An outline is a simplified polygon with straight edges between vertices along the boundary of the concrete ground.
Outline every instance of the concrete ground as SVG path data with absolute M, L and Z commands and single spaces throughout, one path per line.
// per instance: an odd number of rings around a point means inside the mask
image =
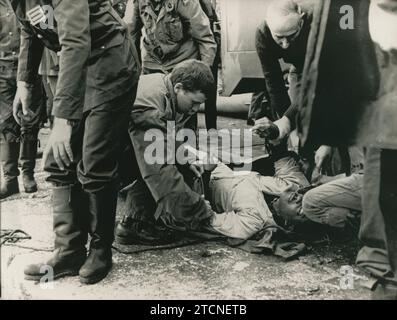
M 1 202 L 1 229 L 22 229 L 32 236 L 32 240 L 22 240 L 14 244 L 9 244 L 1 246 L 1 299 L 190 299 L 194 300 L 209 299 L 339 299 L 368 299 L 370 295 L 369 290 L 365 288 L 371 281 L 355 268 L 342 266 L 353 266 L 358 243 L 340 244 L 325 242 L 311 246 L 307 254 L 294 261 L 285 262 L 273 256 L 251 254 L 222 244 L 209 242 L 174 249 L 128 254 L 122 254 L 114 251 L 114 266 L 108 277 L 100 283 L 89 286 L 80 284 L 78 277 L 65 278 L 52 283 L 37 283 L 23 280 L 23 268 L 29 263 L 41 261 L 49 256 L 53 245 L 52 222 L 50 203 L 50 191 L 44 180 L 45 175 L 41 169 L 41 160 L 38 160 L 37 178 L 40 191 L 31 195 L 22 193 Z M 219 127 L 239 127 L 245 124 L 243 120 L 219 117 Z M 41 131 L 41 139 L 45 142 L 48 135 L 48 128 Z M 349 275 L 343 276 L 343 270 L 349 270 Z

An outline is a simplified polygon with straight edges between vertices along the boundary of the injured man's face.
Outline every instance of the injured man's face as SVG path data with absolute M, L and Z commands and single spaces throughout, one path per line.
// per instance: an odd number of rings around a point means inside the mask
M 304 189 L 300 189 L 294 190 L 292 189 L 288 189 L 282 193 L 279 198 L 273 204 L 274 209 L 278 212 L 276 213 L 291 224 L 299 224 L 308 221 L 308 220 L 303 213 L 302 202 L 304 193 Z

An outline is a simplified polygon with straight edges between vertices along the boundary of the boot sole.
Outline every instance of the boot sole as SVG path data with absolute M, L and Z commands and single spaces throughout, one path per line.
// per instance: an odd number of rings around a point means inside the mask
M 112 268 L 112 265 L 107 271 L 92 277 L 85 277 L 79 276 L 79 279 L 82 284 L 91 285 L 99 282 L 104 279 L 108 275 Z
M 115 242 L 122 245 L 146 245 L 149 243 L 147 242 L 141 241 L 137 239 L 128 239 L 116 236 L 115 237 Z
M 53 280 L 56 280 L 60 278 L 71 276 L 76 276 L 80 273 L 79 272 L 78 270 L 73 271 L 69 270 L 69 271 L 62 272 L 55 275 L 54 274 Z M 44 274 L 39 276 L 31 275 L 25 275 L 24 279 L 26 280 L 33 281 L 39 281 L 45 276 L 47 276 Z

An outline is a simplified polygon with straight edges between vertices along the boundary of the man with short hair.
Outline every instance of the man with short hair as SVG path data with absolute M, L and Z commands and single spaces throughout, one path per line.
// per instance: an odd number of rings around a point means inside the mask
M 131 34 L 138 48 L 142 47 L 142 70 L 144 74 L 157 72 L 168 73 L 179 63 L 188 59 L 197 59 L 202 61 L 213 68 L 213 76 L 218 70 L 217 44 L 213 33 L 216 14 L 209 0 L 129 0 L 126 13 L 125 20 L 129 26 Z M 216 128 L 216 101 L 217 89 L 215 85 L 205 107 L 207 129 Z
M 178 148 L 178 145 L 173 152 L 169 147 L 176 142 L 169 139 L 175 139 L 170 129 L 177 134 L 191 117 L 196 114 L 201 103 L 205 102 L 214 85 L 214 81 L 210 68 L 204 63 L 197 60 L 186 60 L 176 66 L 170 74 L 166 75 L 159 73 L 141 75 L 138 87 L 137 96 L 131 115 L 131 121 L 129 131 L 136 159 L 140 172 L 137 180 L 132 186 L 127 195 L 127 211 L 122 221 L 116 229 L 116 242 L 124 244 L 130 244 L 146 242 L 152 243 L 156 240 L 162 240 L 155 236 L 153 227 L 159 217 L 166 224 L 173 226 L 178 225 L 186 229 L 193 230 L 198 228 L 201 223 L 212 216 L 212 211 L 200 193 L 194 192 L 188 184 L 186 174 L 182 174 L 188 166 L 200 176 L 193 165 L 183 165 L 170 161 Z M 149 164 L 146 157 L 153 140 L 144 137 L 151 132 L 155 134 L 159 148 L 164 151 L 163 156 Z

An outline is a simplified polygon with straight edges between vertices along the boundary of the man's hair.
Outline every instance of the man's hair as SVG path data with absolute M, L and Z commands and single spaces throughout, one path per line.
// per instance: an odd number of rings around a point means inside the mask
M 207 98 L 215 89 L 215 82 L 210 67 L 200 61 L 192 59 L 190 59 L 180 63 L 176 65 L 171 73 L 170 78 L 173 85 L 180 83 L 182 84 L 184 90 L 192 92 L 197 91 L 201 91 Z

